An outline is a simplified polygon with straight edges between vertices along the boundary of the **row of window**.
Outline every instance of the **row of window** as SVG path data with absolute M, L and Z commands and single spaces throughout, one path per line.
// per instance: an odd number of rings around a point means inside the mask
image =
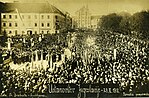
M 6 27 L 7 25 L 7 23 L 3 23 L 3 27 Z M 12 23 L 8 23 L 8 26 L 11 27 L 12 27 Z M 14 23 L 14 26 L 17 27 L 19 25 L 16 23 Z
M 11 30 L 6 32 L 8 32 L 8 34 L 12 34 L 14 32 L 12 31 Z M 14 31 L 15 35 L 17 35 L 18 31 L 16 30 Z
M 14 25 L 12 23 L 5 23 L 4 21 L 3 26 L 4 27 L 6 27 L 8 25 L 10 27 L 12 27 Z M 50 23 L 44 24 L 46 23 L 41 23 L 42 28 L 43 27 L 48 26 L 46 27 L 50 27 Z M 16 27 L 19 25 L 16 23 L 14 23 L 15 28 Z M 38 23 L 35 23 L 34 26 L 37 27 L 38 25 Z
M 42 28 L 43 27 L 48 26 L 46 27 L 50 27 L 50 23 L 44 24 L 46 23 L 41 23 Z M 35 23 L 35 27 L 39 26 L 37 25 L 39 24 Z
M 18 34 L 18 30 L 12 31 L 11 30 L 6 32 L 8 32 L 8 34 L 12 34 L 14 31 L 15 36 L 16 35 Z M 47 33 L 48 35 L 49 31 L 41 31 L 42 34 Z M 34 31 L 34 34 L 37 34 L 37 31 Z M 23 34 L 26 32 L 22 31 L 22 35 Z
M 90 19 L 77 19 L 79 20 L 75 20 L 78 21 L 90 21 Z
M 7 18 L 12 19 L 12 15 L 8 15 L 7 17 L 7 15 L 3 15 L 3 19 L 7 19 L 5 18 L 9 17 Z M 14 18 L 17 19 L 17 15 L 14 15 Z
M 91 25 L 91 27 L 97 27 L 97 25 Z
M 3 15 L 2 19 L 3 18 L 4 19 L 8 18 L 9 19 L 17 19 L 18 17 L 18 15 Z M 20 15 L 19 17 L 23 19 L 25 18 L 25 17 L 29 19 L 33 18 L 33 15 Z M 41 19 L 50 19 L 50 15 L 41 15 Z M 34 19 L 38 19 L 38 15 L 34 15 Z

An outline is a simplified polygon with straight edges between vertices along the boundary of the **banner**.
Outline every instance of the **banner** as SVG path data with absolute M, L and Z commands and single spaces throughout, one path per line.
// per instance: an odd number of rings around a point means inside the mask
M 78 97 L 82 98 L 86 97 L 85 98 L 89 97 L 96 98 L 100 96 L 107 96 L 116 97 L 121 95 L 120 92 L 119 85 L 113 84 L 79 84 L 81 85 L 73 84 L 50 84 L 48 90 L 49 95 L 48 93 L 49 98 L 53 98 L 66 97 L 67 95 L 67 98 L 78 98 Z

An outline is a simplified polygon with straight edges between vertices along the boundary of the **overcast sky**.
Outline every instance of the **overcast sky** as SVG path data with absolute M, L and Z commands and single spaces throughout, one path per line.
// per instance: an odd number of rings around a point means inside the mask
M 48 1 L 49 3 L 54 5 L 59 8 L 65 11 L 67 11 L 72 15 L 74 15 L 75 12 L 82 7 L 86 5 L 88 5 L 88 6 L 90 10 L 93 15 L 95 14 L 100 15 L 106 14 L 114 12 L 119 12 L 126 11 L 130 13 L 134 13 L 142 10 L 146 10 L 149 9 L 149 0 L 16 0 L 14 1 L 25 2 L 44 2 Z M 15 0 L 0 0 L 1 1 L 9 1 L 11 2 Z

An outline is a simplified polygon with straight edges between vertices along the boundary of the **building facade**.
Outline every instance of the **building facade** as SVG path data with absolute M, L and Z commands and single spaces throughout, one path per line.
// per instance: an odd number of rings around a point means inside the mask
M 21 35 L 32 34 L 48 34 L 64 32 L 71 26 L 69 26 L 71 23 L 71 18 L 66 15 L 66 14 L 62 12 L 54 6 L 47 3 L 4 3 L 5 9 L 1 9 L 4 11 L 1 14 L 1 30 L 2 32 L 6 32 L 8 35 L 9 36 Z
M 95 15 L 97 16 L 91 16 L 91 29 L 96 30 L 98 28 L 100 28 L 99 25 L 100 20 L 101 16 L 99 15 Z
M 73 29 L 77 28 L 77 24 L 76 17 L 74 15 L 72 18 L 72 29 Z
M 80 28 L 90 28 L 91 20 L 91 13 L 89 11 L 88 6 L 83 6 L 82 8 L 78 10 L 75 14 L 75 20 L 77 24 L 77 26 L 75 27 Z
M 99 15 L 91 15 L 90 11 L 89 10 L 88 6 L 85 6 L 83 7 L 77 11 L 76 12 L 74 17 L 73 18 L 73 24 L 72 24 L 74 28 L 85 29 L 83 28 L 90 29 L 96 30 L 98 27 L 98 25 L 100 21 L 101 16 Z

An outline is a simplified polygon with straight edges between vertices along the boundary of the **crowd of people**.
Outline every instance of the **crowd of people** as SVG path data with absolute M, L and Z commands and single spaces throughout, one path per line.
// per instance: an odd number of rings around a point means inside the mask
M 75 46 L 76 50 L 72 52 L 75 54 L 70 59 L 66 59 L 66 61 L 60 66 L 55 66 L 51 69 L 49 66 L 47 69 L 35 70 L 31 72 L 30 71 L 20 70 L 13 70 L 8 66 L 10 65 L 4 65 L 6 66 L 1 65 L 1 69 L 4 71 L 1 71 L 1 84 L 2 86 L 1 91 L 1 95 L 20 95 L 24 94 L 29 95 L 42 94 L 46 94 L 48 91 L 48 85 L 51 83 L 66 83 L 83 84 L 87 83 L 92 84 L 96 83 L 103 84 L 118 84 L 121 91 L 121 92 L 130 93 L 149 93 L 148 91 L 149 79 L 149 46 L 148 41 L 145 41 L 130 37 L 129 36 L 111 32 L 107 31 L 101 31 L 97 34 L 96 41 L 96 45 L 100 48 L 98 56 L 92 56 L 94 55 L 87 56 L 87 61 L 86 58 L 82 53 L 86 52 L 77 52 L 77 50 L 81 51 L 81 49 L 76 49 L 79 48 Z M 116 50 L 116 54 L 113 53 L 114 49 Z M 80 43 L 75 43 L 78 44 Z
M 115 49 L 117 50 L 116 55 L 116 59 L 111 61 L 109 58 L 109 61 L 112 65 L 114 68 L 114 77 L 117 77 L 123 90 L 124 91 L 128 93 L 132 91 L 132 90 L 136 92 L 142 92 L 147 91 L 149 83 L 149 62 L 149 49 L 148 51 L 149 46 L 149 42 L 144 40 L 140 40 L 129 36 L 111 32 L 107 32 L 103 31 L 106 33 L 99 35 L 103 36 L 99 43 L 103 51 L 101 52 L 103 53 L 112 56 L 114 55 L 113 50 Z M 112 51 L 113 52 L 108 52 L 108 51 Z

